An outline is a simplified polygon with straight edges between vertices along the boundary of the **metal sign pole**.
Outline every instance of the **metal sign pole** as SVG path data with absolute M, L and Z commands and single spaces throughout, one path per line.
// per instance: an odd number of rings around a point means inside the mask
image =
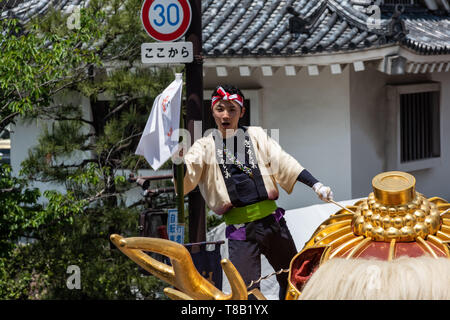
M 189 0 L 192 11 L 192 17 L 190 26 L 185 35 L 185 40 L 193 43 L 194 62 L 185 64 L 186 68 L 186 84 L 187 112 L 186 116 L 187 128 L 191 135 L 191 140 L 194 139 L 194 121 L 203 121 L 203 69 L 201 56 L 202 52 L 202 37 L 201 14 L 201 0 Z M 201 242 L 206 240 L 206 226 L 205 203 L 197 186 L 189 195 L 189 242 Z M 191 143 L 195 142 L 192 140 Z
M 164 2 L 155 4 L 155 0 L 144 0 L 141 9 L 140 15 L 142 24 L 148 35 L 158 42 L 142 43 L 141 48 L 141 61 L 145 64 L 159 64 L 186 63 L 186 79 L 189 79 L 186 86 L 187 96 L 187 111 L 188 129 L 193 128 L 191 119 L 197 120 L 197 112 L 202 109 L 197 104 L 198 99 L 203 100 L 202 69 L 200 64 L 200 79 L 198 75 L 198 67 L 193 62 L 195 54 L 201 54 L 201 1 L 195 1 L 194 12 L 191 7 L 190 0 L 180 0 L 176 2 Z M 184 242 L 184 225 L 185 221 L 184 210 L 184 165 L 175 165 L 175 177 L 178 182 L 176 187 L 177 195 L 177 215 L 172 211 L 171 219 L 177 220 L 176 230 L 171 230 L 172 234 L 176 236 L 180 243 Z M 201 205 L 203 201 L 199 191 L 197 195 L 194 191 L 189 209 L 202 216 Z M 185 128 L 182 109 L 180 112 L 180 129 Z M 187 42 L 177 42 L 184 34 Z M 176 80 L 180 80 L 181 74 L 176 74 Z M 194 231 L 194 239 L 204 239 L 198 237 Z M 194 86 L 198 81 L 200 87 Z M 182 142 L 181 135 L 178 142 Z M 195 215 L 192 221 L 196 221 Z M 193 19 L 194 23 L 190 24 Z

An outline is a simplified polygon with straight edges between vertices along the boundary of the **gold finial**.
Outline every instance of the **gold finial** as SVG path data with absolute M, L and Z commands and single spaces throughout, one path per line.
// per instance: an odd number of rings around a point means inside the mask
M 389 171 L 377 175 L 373 178 L 372 183 L 373 190 L 375 198 L 379 203 L 386 205 L 394 205 L 405 204 L 412 201 L 415 196 L 415 178 L 411 175 L 407 173 L 398 171 Z
M 407 173 L 398 171 L 392 171 L 379 174 L 372 179 L 373 192 L 359 206 L 353 218 L 352 226 L 353 232 L 357 235 L 363 235 L 367 237 L 371 237 L 376 241 L 390 241 L 395 238 L 398 241 L 412 241 L 419 237 L 425 237 L 430 234 L 435 234 L 439 228 L 440 222 L 439 212 L 434 203 L 429 202 L 424 196 L 415 191 L 415 178 L 411 175 Z

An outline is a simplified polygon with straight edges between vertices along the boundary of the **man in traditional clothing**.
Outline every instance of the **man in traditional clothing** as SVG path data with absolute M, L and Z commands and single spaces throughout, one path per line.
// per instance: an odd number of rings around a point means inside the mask
M 218 129 L 195 142 L 184 156 L 185 169 L 184 186 L 184 194 L 189 193 L 198 185 L 208 207 L 219 215 L 223 215 L 226 225 L 226 236 L 228 240 L 229 258 L 241 275 L 247 286 L 261 276 L 261 253 L 265 255 L 274 270 L 286 269 L 297 250 L 284 218 L 284 209 L 277 207 L 275 200 L 279 197 L 278 184 L 290 195 L 297 180 L 313 189 L 323 201 L 331 200 L 333 196 L 331 189 L 322 184 L 300 165 L 298 161 L 284 151 L 276 141 L 269 137 L 261 127 L 239 127 L 239 120 L 245 114 L 244 96 L 238 88 L 226 85 L 217 87 L 212 96 L 211 111 Z M 287 273 L 282 273 L 276 276 L 280 287 L 279 298 L 284 299 L 287 287 Z

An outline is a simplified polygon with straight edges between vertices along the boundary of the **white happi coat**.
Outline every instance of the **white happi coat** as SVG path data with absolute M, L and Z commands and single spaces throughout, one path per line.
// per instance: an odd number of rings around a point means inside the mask
M 225 213 L 233 207 L 228 194 L 224 178 L 216 158 L 216 154 L 217 150 L 212 133 L 204 137 L 196 140 L 186 154 L 184 158 L 186 169 L 184 180 L 184 194 L 191 192 L 198 185 L 201 193 L 208 207 L 217 214 L 221 215 Z M 289 194 L 291 193 L 298 176 L 304 168 L 297 160 L 283 150 L 277 142 L 268 136 L 264 130 L 260 127 L 250 126 L 247 131 L 253 145 L 258 165 L 262 176 L 269 200 L 276 200 L 279 196 L 278 184 Z

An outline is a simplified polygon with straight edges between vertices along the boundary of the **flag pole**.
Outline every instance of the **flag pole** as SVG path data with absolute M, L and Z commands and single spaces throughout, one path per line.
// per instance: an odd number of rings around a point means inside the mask
M 184 206 L 184 162 L 176 165 L 176 181 L 179 181 L 176 185 L 177 197 L 178 221 L 178 223 L 185 223 Z M 180 124 L 179 122 L 180 133 L 184 128 L 184 124 L 183 109 L 180 103 Z M 183 137 L 180 134 L 179 141 L 179 146 L 182 141 Z

